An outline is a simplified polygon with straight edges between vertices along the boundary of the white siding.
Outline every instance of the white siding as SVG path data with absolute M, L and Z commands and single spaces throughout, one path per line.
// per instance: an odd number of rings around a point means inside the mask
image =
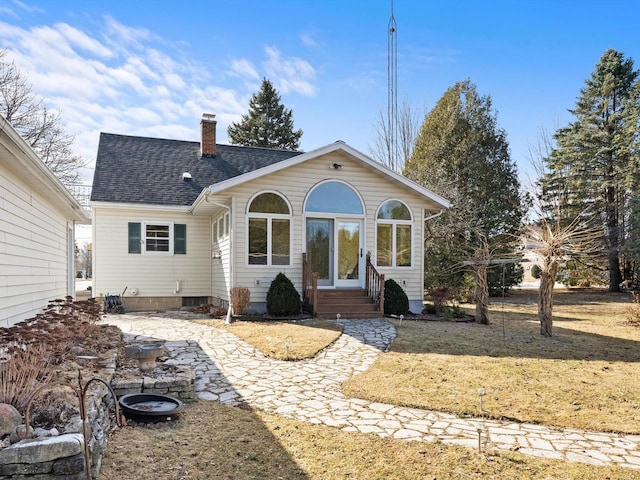
M 206 216 L 196 216 L 183 212 L 166 212 L 153 208 L 110 208 L 98 207 L 93 209 L 94 294 L 98 296 L 109 294 L 119 294 L 127 287 L 127 297 L 136 289 L 139 297 L 198 297 L 211 295 L 211 239 L 210 218 Z M 169 222 L 187 225 L 186 230 L 187 244 L 186 254 L 164 255 L 128 254 L 128 222 Z M 175 294 L 177 281 L 180 281 L 180 291 Z
M 304 220 L 303 209 L 305 198 L 312 187 L 322 181 L 329 179 L 341 180 L 349 184 L 358 192 L 365 203 L 365 252 L 370 250 L 375 264 L 375 215 L 378 208 L 384 201 L 393 198 L 403 201 L 411 210 L 414 219 L 413 238 L 413 266 L 408 268 L 380 268 L 387 278 L 393 278 L 404 287 L 410 300 L 422 302 L 423 295 L 423 221 L 424 209 L 431 207 L 425 198 L 385 177 L 349 156 L 334 153 L 310 160 L 301 164 L 230 189 L 224 192 L 233 196 L 235 204 L 234 237 L 234 286 L 243 286 L 251 288 L 251 302 L 265 302 L 270 281 L 280 272 L 285 273 L 294 283 L 297 289 L 301 292 L 302 261 Z M 247 226 L 245 214 L 247 203 L 254 194 L 262 190 L 274 190 L 285 196 L 292 205 L 292 265 L 287 267 L 248 266 L 246 242 Z M 335 162 L 342 164 L 342 168 L 335 170 L 330 165 Z
M 224 300 L 228 300 L 228 293 L 230 286 L 230 265 L 229 261 L 230 257 L 230 236 L 226 235 L 218 239 L 214 234 L 213 238 L 212 273 L 212 296 Z M 227 213 L 226 209 L 212 219 L 217 222 L 219 218 L 223 217 Z
M 74 224 L 64 214 L 37 192 L 4 168 L 0 168 L 0 326 L 7 326 L 33 316 L 44 308 L 51 299 L 62 298 L 73 293 L 68 291 L 69 278 L 73 273 L 68 271 L 70 263 L 68 241 L 72 241 L 69 230 Z

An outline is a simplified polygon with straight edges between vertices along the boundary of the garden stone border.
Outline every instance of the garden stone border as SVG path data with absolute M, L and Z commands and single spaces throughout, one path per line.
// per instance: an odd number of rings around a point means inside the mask
M 77 480 L 86 479 L 84 453 L 83 424 L 78 414 L 65 427 L 66 433 L 54 436 L 25 439 L 0 449 L 0 480 L 21 479 L 58 480 L 56 479 Z M 114 409 L 114 400 L 106 385 L 96 381 L 90 389 L 85 401 L 87 416 L 87 428 L 91 458 L 91 473 L 93 478 L 98 478 L 102 460 L 107 448 L 107 433 L 111 426 L 110 412 Z M 101 377 L 109 384 L 115 374 L 117 350 L 113 350 L 107 357 Z

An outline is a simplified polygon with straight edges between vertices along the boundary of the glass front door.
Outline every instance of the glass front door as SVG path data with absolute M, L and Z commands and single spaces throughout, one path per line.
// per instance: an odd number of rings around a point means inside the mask
M 361 238 L 362 222 L 358 220 L 326 219 L 308 218 L 306 224 L 307 259 L 310 267 L 313 271 L 318 273 L 318 286 L 359 287 L 363 287 L 363 264 Z
M 307 260 L 312 271 L 318 273 L 318 286 L 333 286 L 333 256 L 334 246 L 333 219 L 307 219 L 306 230 L 307 252 Z
M 337 242 L 338 246 L 337 253 L 337 269 L 336 286 L 349 287 L 356 287 L 361 285 L 361 246 L 360 241 L 361 221 L 355 220 L 337 220 Z

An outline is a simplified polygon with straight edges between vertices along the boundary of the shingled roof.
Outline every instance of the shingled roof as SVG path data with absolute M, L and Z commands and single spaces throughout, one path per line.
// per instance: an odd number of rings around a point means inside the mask
M 201 156 L 199 142 L 174 140 L 101 133 L 93 182 L 91 201 L 187 206 L 192 204 L 204 188 L 217 183 L 282 161 L 300 154 L 302 152 L 217 144 L 215 157 Z M 186 172 L 190 173 L 192 181 L 184 181 L 181 176 Z

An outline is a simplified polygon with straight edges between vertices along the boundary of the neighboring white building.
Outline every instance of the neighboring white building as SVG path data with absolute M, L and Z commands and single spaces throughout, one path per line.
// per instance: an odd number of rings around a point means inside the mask
M 169 309 L 209 302 L 226 304 L 231 286 L 249 287 L 252 309 L 263 312 L 270 283 L 279 272 L 286 274 L 309 304 L 309 285 L 304 282 L 305 271 L 318 273 L 318 291 L 340 293 L 365 292 L 371 265 L 387 278 L 393 278 L 406 290 L 412 311 L 421 312 L 423 297 L 424 261 L 424 222 L 429 216 L 450 206 L 445 199 L 392 171 L 340 141 L 307 153 L 216 144 L 215 121 L 205 117 L 201 123 L 201 143 L 101 133 L 92 193 L 93 235 L 93 290 L 96 295 L 118 294 L 127 287 L 125 306 L 127 310 Z M 345 316 L 371 316 L 371 310 L 348 304 L 329 309 L 322 296 L 316 300 L 316 313 L 327 316 L 338 310 Z M 304 254 L 309 268 L 302 267 Z
M 0 326 L 9 326 L 40 313 L 50 300 L 74 295 L 74 228 L 76 224 L 89 224 L 90 220 L 88 214 L 29 146 L 2 116 L 0 116 Z

